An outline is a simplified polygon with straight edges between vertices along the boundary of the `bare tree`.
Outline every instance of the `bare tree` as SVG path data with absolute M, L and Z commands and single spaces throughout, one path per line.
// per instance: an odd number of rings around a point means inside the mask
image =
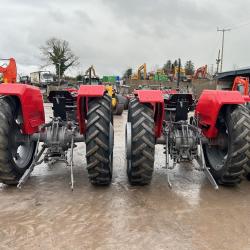
M 72 51 L 69 46 L 69 44 L 67 41 L 55 38 L 50 38 L 52 39 L 47 40 L 45 46 L 40 47 L 42 54 L 42 59 L 46 61 L 48 66 L 49 65 L 54 65 L 56 69 L 56 74 L 62 76 L 67 69 L 73 66 L 74 66 L 78 65 L 79 61 L 79 59 Z
M 132 73 L 132 68 L 128 68 L 125 72 L 123 76 L 124 79 L 129 79 L 131 76 L 133 72 Z
M 195 70 L 194 63 L 190 60 L 188 60 L 185 65 L 185 73 L 188 75 L 193 75 Z
M 167 74 L 171 73 L 172 69 L 172 64 L 171 60 L 166 60 L 168 61 L 164 64 L 163 69 L 165 74 Z

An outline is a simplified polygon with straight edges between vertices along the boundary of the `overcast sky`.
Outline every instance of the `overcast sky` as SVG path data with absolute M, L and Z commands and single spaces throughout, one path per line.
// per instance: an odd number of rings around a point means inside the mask
M 48 38 L 55 37 L 67 40 L 75 54 L 80 57 L 80 65 L 75 69 L 65 73 L 72 75 L 85 70 L 91 64 L 95 65 L 97 73 L 101 75 L 121 74 L 129 67 L 135 69 L 145 61 L 148 65 L 148 70 L 154 69 L 163 65 L 167 59 L 174 59 L 179 57 L 184 61 L 191 59 L 197 67 L 207 64 L 214 64 L 221 44 L 221 33 L 216 31 L 217 27 L 234 28 L 225 35 L 224 70 L 236 67 L 250 66 L 250 52 L 250 2 L 246 0 L 140 0 L 93 0 L 89 1 L 81 0 L 39 0 L 11 0 L 5 1 L 1 0 L 1 23 L 0 58 L 14 57 L 18 64 L 18 73 L 27 73 L 38 69 L 41 64 L 39 47 L 43 45 Z

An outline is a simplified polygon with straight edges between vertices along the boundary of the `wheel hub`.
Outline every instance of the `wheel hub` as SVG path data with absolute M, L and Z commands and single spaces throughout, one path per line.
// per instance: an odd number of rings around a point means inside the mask
M 18 125 L 16 123 L 13 127 L 12 132 L 10 139 L 11 151 L 13 163 L 14 162 L 18 168 L 25 168 L 27 165 L 31 160 L 33 156 L 34 146 L 34 142 L 31 141 L 28 135 L 26 135 L 22 134 L 20 129 Z

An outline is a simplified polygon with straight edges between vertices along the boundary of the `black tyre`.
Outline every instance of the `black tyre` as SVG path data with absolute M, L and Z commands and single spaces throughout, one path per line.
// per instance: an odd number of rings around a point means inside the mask
M 124 110 L 128 110 L 129 100 L 129 99 L 124 97 Z
M 112 177 L 113 153 L 113 118 L 111 102 L 111 97 L 105 94 L 102 98 L 93 98 L 89 101 L 88 108 L 87 121 L 86 144 L 86 151 L 87 165 L 88 175 L 91 183 L 95 185 L 107 185 L 111 183 Z
M 218 129 L 220 134 L 226 138 L 226 145 L 222 146 L 214 146 L 204 145 L 204 151 L 206 163 L 215 179 L 219 184 L 226 185 L 234 185 L 240 183 L 242 174 L 247 167 L 248 163 L 250 131 L 250 118 L 248 110 L 242 105 L 228 106 L 224 111 L 224 115 L 220 114 L 217 124 Z
M 248 157 L 248 161 L 247 164 L 244 165 L 245 173 L 246 178 L 250 181 L 250 137 L 249 134 L 246 138 L 247 142 L 248 140 L 248 146 L 249 144 L 248 150 L 246 152 L 246 156 Z M 248 115 L 248 121 L 250 120 L 250 103 L 247 103 L 246 107 L 245 112 L 244 112 L 247 117 Z M 250 123 L 248 122 L 248 128 L 250 131 L 250 125 L 249 125 Z
M 153 110 L 151 106 L 147 104 L 143 104 L 138 101 L 139 100 L 135 98 L 130 101 L 129 105 L 128 114 L 128 121 L 126 129 L 126 136 L 127 158 L 127 173 L 129 181 L 131 185 L 145 185 L 150 183 L 152 178 L 154 166 L 155 140 L 155 135 L 154 130 L 155 126 L 154 121 L 154 115 Z
M 124 109 L 125 99 L 124 97 L 118 94 L 117 93 L 115 97 L 117 102 L 115 109 L 114 107 L 113 114 L 116 115 L 122 115 Z
M 29 141 L 28 136 L 22 135 L 20 128 L 17 122 L 18 114 L 20 117 L 20 108 L 17 103 L 13 98 L 9 97 L 5 97 L 0 99 L 0 157 L 0 182 L 11 185 L 17 184 L 19 180 L 22 176 L 28 167 L 31 165 L 36 147 L 36 143 Z

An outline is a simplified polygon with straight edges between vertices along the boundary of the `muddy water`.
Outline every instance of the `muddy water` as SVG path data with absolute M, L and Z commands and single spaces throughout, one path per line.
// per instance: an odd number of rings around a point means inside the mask
M 124 159 L 124 129 L 126 118 L 126 113 L 121 117 L 115 117 L 114 175 L 112 185 L 106 188 L 97 188 L 90 185 L 87 178 L 84 144 L 79 145 L 75 152 L 75 175 L 76 183 L 74 192 L 70 191 L 69 183 L 70 179 L 69 170 L 63 164 L 57 164 L 51 169 L 44 165 L 37 167 L 25 187 L 20 191 L 15 188 L 0 186 L 0 249 L 186 249 L 250 249 L 250 183 L 244 181 L 239 188 L 221 188 L 218 192 L 212 188 L 202 173 L 191 170 L 191 166 L 177 168 L 171 172 L 171 178 L 173 185 L 173 190 L 169 189 L 166 182 L 166 174 L 163 168 L 165 159 L 162 146 L 157 146 L 154 178 L 150 186 L 142 187 L 131 187 L 127 182 Z

